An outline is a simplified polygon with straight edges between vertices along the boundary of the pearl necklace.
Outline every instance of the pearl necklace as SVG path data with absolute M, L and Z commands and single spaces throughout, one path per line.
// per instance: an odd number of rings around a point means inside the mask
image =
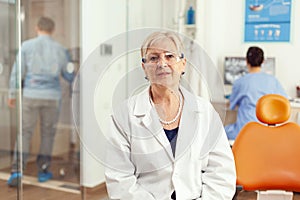
M 180 101 L 179 102 L 179 106 L 178 111 L 175 117 L 176 118 L 171 119 L 173 120 L 167 121 L 166 121 L 162 119 L 159 117 L 159 120 L 162 124 L 167 125 L 173 124 L 173 123 L 177 121 L 180 115 L 182 108 L 183 104 L 182 103 L 183 99 L 182 101 L 182 96 L 180 93 L 179 97 Z M 150 101 L 151 105 L 155 108 L 154 102 L 153 102 L 151 97 L 150 96 Z

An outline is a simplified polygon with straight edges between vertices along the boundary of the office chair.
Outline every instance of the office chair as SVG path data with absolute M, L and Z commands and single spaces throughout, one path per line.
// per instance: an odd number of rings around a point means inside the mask
M 237 176 L 237 186 L 241 186 L 243 190 L 253 191 L 272 190 L 280 190 L 300 192 L 300 126 L 292 122 L 287 122 L 290 116 L 290 103 L 285 97 L 273 94 L 263 96 L 259 99 L 256 105 L 256 116 L 261 123 L 255 122 L 250 122 L 244 126 L 238 135 L 232 147 L 235 160 Z

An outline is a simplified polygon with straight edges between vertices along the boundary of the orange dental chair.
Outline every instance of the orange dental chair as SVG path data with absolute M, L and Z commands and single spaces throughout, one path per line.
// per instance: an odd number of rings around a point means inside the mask
M 292 122 L 288 122 L 290 115 L 290 102 L 284 97 L 279 95 L 271 94 L 260 98 L 256 106 L 256 113 L 258 120 L 263 123 L 251 122 L 244 126 L 238 135 L 232 147 L 235 160 L 237 176 L 237 186 L 241 186 L 243 190 L 251 191 L 280 190 L 298 192 L 300 192 L 300 126 Z

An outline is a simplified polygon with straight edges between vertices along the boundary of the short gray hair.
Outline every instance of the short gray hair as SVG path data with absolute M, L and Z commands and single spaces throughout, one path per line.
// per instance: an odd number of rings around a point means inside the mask
M 155 41 L 160 40 L 167 38 L 171 40 L 173 42 L 177 49 L 179 55 L 183 54 L 183 50 L 184 50 L 183 44 L 180 38 L 175 32 L 167 31 L 156 31 L 158 32 L 154 32 L 147 37 L 144 41 L 141 47 L 141 54 L 142 58 L 146 55 L 147 51 L 152 45 Z

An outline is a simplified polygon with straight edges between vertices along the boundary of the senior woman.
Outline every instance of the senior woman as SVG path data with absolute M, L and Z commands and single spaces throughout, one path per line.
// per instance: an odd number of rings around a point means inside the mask
M 150 84 L 146 90 L 132 97 L 115 109 L 111 119 L 111 131 L 108 135 L 108 139 L 105 175 L 108 194 L 111 199 L 138 200 L 166 200 L 173 199 L 186 200 L 199 199 L 206 200 L 219 199 L 230 200 L 234 196 L 236 179 L 234 160 L 222 123 L 219 116 L 208 101 L 192 94 L 180 85 L 180 80 L 186 66 L 186 60 L 183 53 L 183 45 L 178 35 L 172 32 L 154 32 L 147 37 L 141 47 L 142 65 L 146 78 Z

